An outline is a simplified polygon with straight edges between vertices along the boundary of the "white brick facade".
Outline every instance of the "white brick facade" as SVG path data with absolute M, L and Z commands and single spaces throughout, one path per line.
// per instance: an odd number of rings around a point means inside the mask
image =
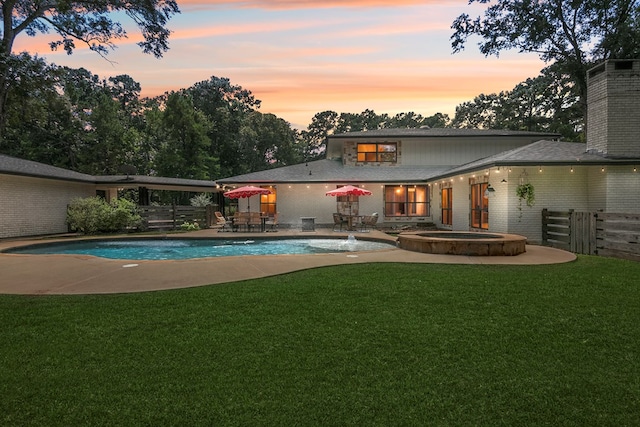
M 17 176 L 0 174 L 0 193 L 1 197 L 0 210 L 0 238 L 63 233 L 67 231 L 66 218 L 67 205 L 74 197 L 89 197 L 95 195 L 95 185 L 56 180 Z

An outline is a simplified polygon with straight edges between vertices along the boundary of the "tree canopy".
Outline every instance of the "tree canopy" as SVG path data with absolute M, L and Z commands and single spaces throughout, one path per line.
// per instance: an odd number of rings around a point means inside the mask
M 484 55 L 497 55 L 506 50 L 515 49 L 521 52 L 537 53 L 545 62 L 557 64 L 561 72 L 567 73 L 576 85 L 583 112 L 586 116 L 586 76 L 588 68 L 595 63 L 612 58 L 634 58 L 640 55 L 640 0 L 588 0 L 584 1 L 568 0 L 469 0 L 469 3 L 488 4 L 483 16 L 473 18 L 465 13 L 458 16 L 452 24 L 453 34 L 451 38 L 453 52 L 458 52 L 464 49 L 468 40 L 473 36 L 480 36 L 479 49 Z
M 112 17 L 126 15 L 138 26 L 143 38 L 138 44 L 143 52 L 160 58 L 168 48 L 168 41 L 170 34 L 167 24 L 171 17 L 180 12 L 176 0 L 114 0 L 68 1 L 12 0 L 0 0 L 0 10 L 3 26 L 0 30 L 0 136 L 2 135 L 5 118 L 5 106 L 10 89 L 15 82 L 15 69 L 20 58 L 13 55 L 13 46 L 17 37 L 23 34 L 30 36 L 54 32 L 58 37 L 49 43 L 52 50 L 63 49 L 70 55 L 76 48 L 76 43 L 81 43 L 104 57 L 115 47 L 115 42 L 128 36 L 122 24 Z

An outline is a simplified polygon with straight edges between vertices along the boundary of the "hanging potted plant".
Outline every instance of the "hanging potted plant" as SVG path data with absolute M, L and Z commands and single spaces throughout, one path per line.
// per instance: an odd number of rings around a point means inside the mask
M 522 183 L 517 186 L 516 190 L 516 194 L 519 199 L 519 203 L 518 208 L 520 211 L 520 218 L 522 215 L 522 206 L 523 200 L 527 206 L 532 207 L 535 203 L 535 193 L 534 186 L 529 183 Z

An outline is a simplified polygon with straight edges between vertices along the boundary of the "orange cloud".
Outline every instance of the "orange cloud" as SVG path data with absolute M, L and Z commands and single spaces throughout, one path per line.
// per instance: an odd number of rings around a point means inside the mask
M 286 9 L 306 9 L 313 8 L 317 9 L 338 8 L 368 8 L 391 7 L 413 6 L 418 5 L 443 5 L 450 4 L 450 0 L 396 0 L 392 2 L 385 0 L 186 0 L 180 2 L 180 7 L 188 8 L 192 7 L 203 8 L 244 8 L 267 9 L 281 10 Z

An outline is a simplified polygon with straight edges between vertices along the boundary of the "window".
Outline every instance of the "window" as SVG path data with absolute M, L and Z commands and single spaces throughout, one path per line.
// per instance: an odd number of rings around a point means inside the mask
M 489 229 L 488 216 L 488 207 L 489 201 L 486 192 L 488 187 L 488 183 L 471 184 L 471 225 L 473 228 L 484 229 Z
M 398 217 L 425 217 L 430 216 L 429 195 L 429 190 L 427 186 L 416 186 L 418 185 L 404 186 L 385 186 L 385 216 Z
M 397 162 L 397 143 L 359 143 L 357 146 L 357 162 Z
M 452 188 L 443 188 L 441 196 L 442 222 L 443 225 L 452 225 Z
M 268 188 L 271 190 L 271 194 L 264 194 L 260 195 L 260 212 L 265 213 L 268 215 L 273 216 L 277 212 L 276 205 L 276 189 L 273 187 L 262 187 L 264 188 Z

